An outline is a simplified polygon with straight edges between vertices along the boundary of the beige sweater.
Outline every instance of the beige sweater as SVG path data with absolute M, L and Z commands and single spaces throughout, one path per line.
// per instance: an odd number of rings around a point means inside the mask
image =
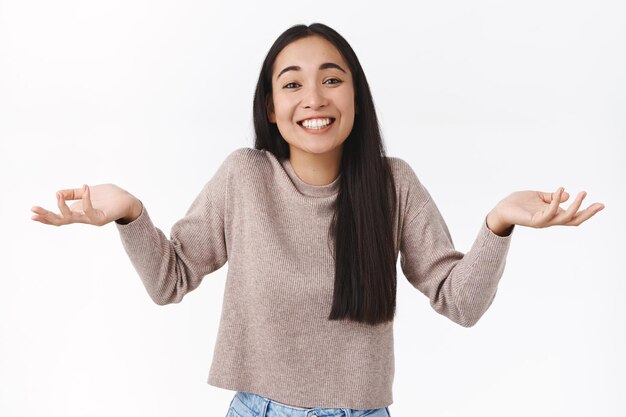
M 288 159 L 280 160 L 267 151 L 248 148 L 240 148 L 230 153 L 195 199 L 185 215 L 172 226 L 169 239 L 153 224 L 145 207 L 139 217 L 126 225 L 116 223 L 124 247 L 151 298 L 159 305 L 181 302 L 184 295 L 198 287 L 204 277 L 229 262 L 219 329 L 207 383 L 229 390 L 252 392 L 283 403 L 303 406 L 361 409 L 380 408 L 391 404 L 394 372 L 393 322 L 375 326 L 348 321 L 329 321 L 334 279 L 334 263 L 326 238 L 332 215 L 330 206 L 338 190 L 340 176 L 331 184 L 319 186 L 304 183 L 295 173 Z M 462 326 L 473 326 L 492 304 L 503 271 L 512 235 L 498 236 L 486 226 L 486 217 L 482 220 L 473 247 L 465 254 L 455 250 L 449 231 L 435 203 L 410 166 L 400 158 L 388 157 L 392 165 L 398 201 L 394 231 L 396 257 L 400 251 L 402 271 L 410 283 L 428 297 L 434 310 Z

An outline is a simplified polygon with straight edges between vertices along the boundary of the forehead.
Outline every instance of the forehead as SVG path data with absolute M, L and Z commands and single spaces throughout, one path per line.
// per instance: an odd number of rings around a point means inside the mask
M 349 72 L 349 68 L 338 49 L 329 41 L 319 36 L 310 36 L 308 37 L 299 39 L 289 44 L 281 50 L 274 63 L 273 70 L 274 75 L 283 68 L 290 65 L 296 65 L 301 66 L 306 71 L 308 68 L 316 70 L 320 63 L 328 62 L 332 62 L 336 63 Z

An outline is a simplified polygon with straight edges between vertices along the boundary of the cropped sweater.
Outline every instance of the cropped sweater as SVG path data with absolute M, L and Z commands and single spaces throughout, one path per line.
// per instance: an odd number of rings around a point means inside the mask
M 334 289 L 334 262 L 327 235 L 332 216 L 332 204 L 337 196 L 341 174 L 329 185 L 311 185 L 299 179 L 288 159 L 279 160 L 269 151 L 240 147 L 230 153 L 204 186 L 183 217 L 172 226 L 169 238 L 153 225 L 145 205 L 139 217 L 127 224 L 115 223 L 124 248 L 149 295 L 156 304 L 179 303 L 187 293 L 198 287 L 204 277 L 229 262 L 218 332 L 207 382 L 213 386 L 235 391 L 252 392 L 282 403 L 311 407 L 366 409 L 385 407 L 393 403 L 392 389 L 394 374 L 393 321 L 374 326 L 347 320 L 328 320 Z M 408 163 L 397 157 L 388 157 L 396 185 L 397 205 L 394 215 L 394 247 L 396 260 L 399 252 L 402 272 L 408 281 L 429 299 L 433 309 L 461 326 L 473 326 L 491 305 L 503 272 L 513 230 L 506 237 L 492 233 L 483 219 L 472 247 L 466 254 L 455 250 L 448 228 L 431 196 Z

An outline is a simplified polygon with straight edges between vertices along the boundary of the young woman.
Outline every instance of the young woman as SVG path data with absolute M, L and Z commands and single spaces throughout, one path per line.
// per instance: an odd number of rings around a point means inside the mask
M 434 310 L 462 326 L 473 326 L 491 305 L 502 275 L 514 225 L 542 228 L 557 225 L 579 225 L 605 207 L 598 202 L 578 212 L 586 193 L 581 192 L 566 211 L 558 206 L 570 197 L 560 186 L 555 192 L 517 191 L 504 198 L 481 221 L 476 241 L 467 254 L 455 250 L 447 226 L 432 198 L 411 167 L 399 157 L 386 157 L 372 98 L 361 64 L 347 41 L 330 27 L 319 24 L 293 26 L 278 37 L 265 58 L 255 93 L 253 111 L 256 136 L 254 147 L 233 150 L 198 195 L 184 217 L 173 225 L 169 239 L 153 224 L 141 200 L 111 183 L 57 192 L 60 215 L 35 206 L 33 220 L 52 225 L 83 223 L 100 226 L 115 221 L 125 250 L 153 300 L 158 304 L 177 303 L 207 275 L 229 262 L 221 319 L 208 384 L 236 391 L 227 414 L 234 417 L 311 416 L 389 416 L 394 370 L 393 339 L 396 287 L 396 260 L 400 253 L 402 271 L 412 285 L 428 297 Z M 78 200 L 68 208 L 64 200 Z

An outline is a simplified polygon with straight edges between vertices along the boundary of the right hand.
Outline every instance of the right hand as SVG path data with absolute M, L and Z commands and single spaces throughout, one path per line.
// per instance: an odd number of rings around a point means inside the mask
M 142 204 L 138 199 L 128 192 L 113 184 L 102 184 L 89 187 L 85 184 L 82 188 L 61 190 L 57 192 L 57 203 L 61 213 L 57 214 L 38 206 L 31 207 L 31 211 L 36 213 L 31 219 L 45 224 L 58 226 L 76 223 L 81 223 L 102 226 L 116 220 L 124 218 L 125 222 L 131 221 L 138 217 L 141 212 Z M 79 200 L 67 206 L 65 200 Z

